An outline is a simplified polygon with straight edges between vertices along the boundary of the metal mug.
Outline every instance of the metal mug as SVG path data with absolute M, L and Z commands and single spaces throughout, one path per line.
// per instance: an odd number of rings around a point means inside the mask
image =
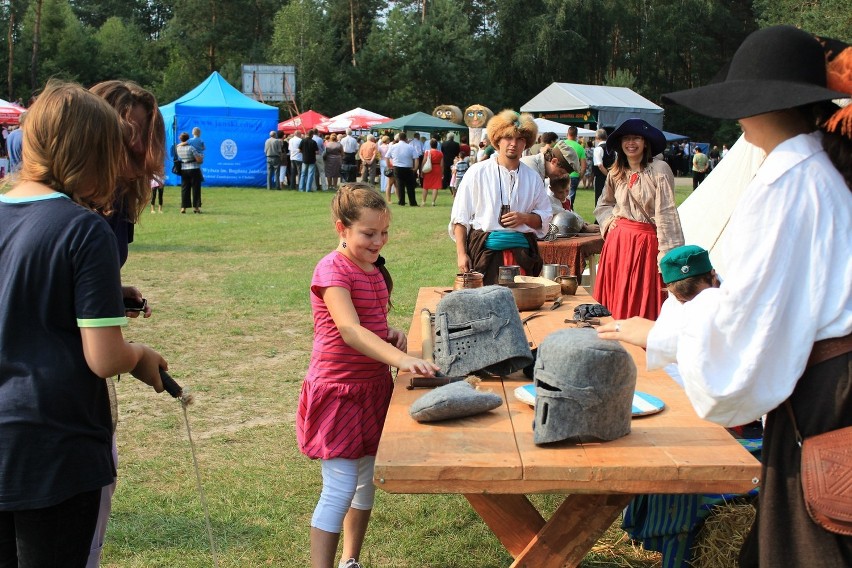
M 514 277 L 520 274 L 520 265 L 508 265 L 506 266 L 500 266 L 498 269 L 498 278 L 497 283 L 500 285 L 504 285 L 514 283 Z
M 569 266 L 562 264 L 543 264 L 540 276 L 549 280 L 556 281 L 559 276 L 568 275 Z

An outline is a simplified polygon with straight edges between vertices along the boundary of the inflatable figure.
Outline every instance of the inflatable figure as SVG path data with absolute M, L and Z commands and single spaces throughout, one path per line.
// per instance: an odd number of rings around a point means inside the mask
M 481 105 L 476 104 L 470 106 L 465 110 L 464 117 L 464 122 L 469 128 L 469 132 L 470 146 L 477 147 L 482 139 L 483 130 L 488 122 L 494 115 L 490 109 Z
M 448 121 L 458 124 L 464 124 L 464 118 L 461 110 L 459 107 L 452 105 L 438 105 L 433 111 L 433 116 Z

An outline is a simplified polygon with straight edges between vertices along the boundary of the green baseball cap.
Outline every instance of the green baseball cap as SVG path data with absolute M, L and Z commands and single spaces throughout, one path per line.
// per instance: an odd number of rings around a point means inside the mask
M 665 284 L 708 273 L 713 269 L 707 250 L 695 245 L 688 245 L 675 248 L 669 251 L 660 261 L 660 268 L 663 280 Z

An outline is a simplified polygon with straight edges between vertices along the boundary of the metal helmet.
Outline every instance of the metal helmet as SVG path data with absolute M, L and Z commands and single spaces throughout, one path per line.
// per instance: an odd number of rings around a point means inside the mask
M 585 225 L 585 220 L 573 211 L 564 210 L 556 214 L 551 221 L 557 228 L 558 236 L 567 236 L 565 235 L 580 233 Z

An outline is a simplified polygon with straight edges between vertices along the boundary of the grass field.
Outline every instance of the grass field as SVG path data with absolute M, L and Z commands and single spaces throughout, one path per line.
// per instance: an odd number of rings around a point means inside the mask
M 167 357 L 173 377 L 196 396 L 188 412 L 209 507 L 220 567 L 309 566 L 308 524 L 320 489 L 319 464 L 302 456 L 295 445 L 294 416 L 299 389 L 309 360 L 313 329 L 307 290 L 314 264 L 338 244 L 328 206 L 332 194 L 238 188 L 203 188 L 203 215 L 178 214 L 179 188 L 167 187 L 164 214 L 145 212 L 123 273 L 124 284 L 139 286 L 155 311 L 151 319 L 132 321 L 124 333 L 129 339 L 148 343 Z M 118 484 L 102 565 L 125 568 L 213 566 L 180 405 L 165 394 L 158 395 L 128 375 L 117 384 L 120 418 L 118 429 L 119 465 Z M 486 568 L 508 566 L 512 559 L 461 496 L 391 495 L 379 491 L 362 558 L 367 567 Z M 446 234 L 451 203 L 449 193 L 443 191 L 436 208 L 393 207 L 390 241 L 383 252 L 395 281 L 390 325 L 407 331 L 419 286 L 451 285 L 456 272 L 454 246 Z M 584 566 L 659 566 L 659 556 L 635 549 L 619 529 L 613 527 L 585 560 Z M 591 220 L 592 191 L 579 191 L 577 210 Z M 555 507 L 557 498 L 537 495 L 536 500 L 545 510 Z M 685 198 L 690 188 L 678 188 L 678 203 Z

